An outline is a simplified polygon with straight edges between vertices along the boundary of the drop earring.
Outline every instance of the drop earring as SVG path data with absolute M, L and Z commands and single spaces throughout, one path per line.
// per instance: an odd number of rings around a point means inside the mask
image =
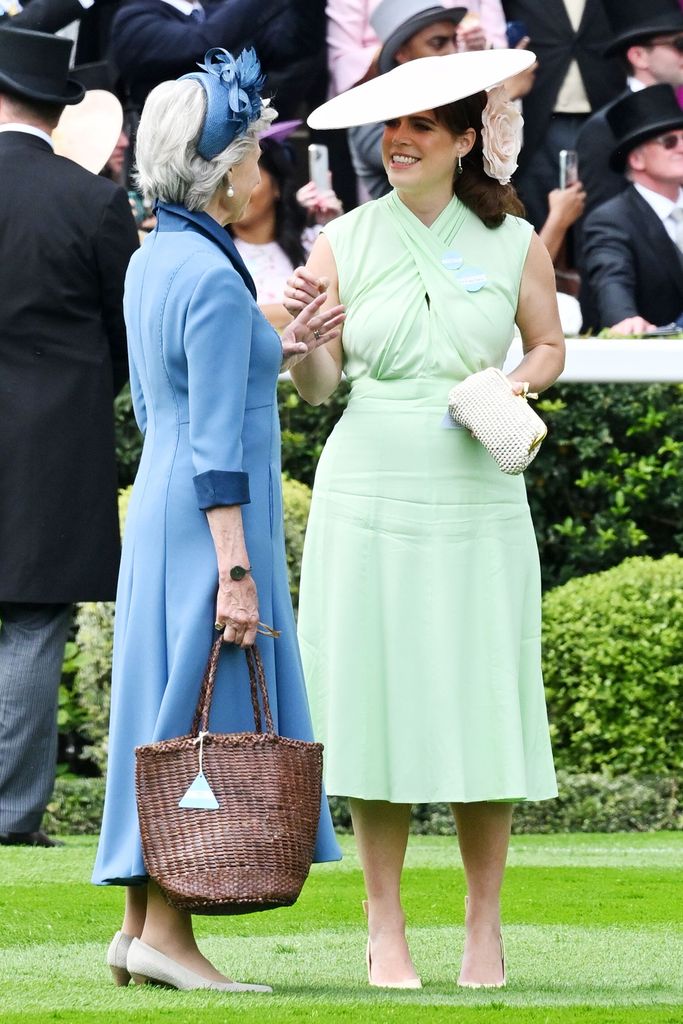
M 227 178 L 228 182 L 226 193 L 227 198 L 234 198 L 234 189 L 228 174 Z
M 462 160 L 462 159 L 461 155 L 458 155 L 457 162 L 457 174 L 460 175 L 463 173 Z

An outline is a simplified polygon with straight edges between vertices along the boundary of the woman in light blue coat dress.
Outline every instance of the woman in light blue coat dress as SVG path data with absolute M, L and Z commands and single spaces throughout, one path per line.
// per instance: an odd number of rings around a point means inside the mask
M 342 307 L 321 315 L 322 294 L 278 337 L 257 307 L 255 287 L 224 226 L 241 215 L 259 178 L 257 134 L 276 116 L 259 98 L 260 70 L 252 50 L 234 60 L 225 50 L 209 51 L 202 71 L 159 86 L 150 94 L 139 125 L 137 157 L 140 179 L 145 193 L 158 199 L 158 225 L 129 266 L 124 300 L 135 416 L 146 440 L 129 508 L 116 609 L 109 758 L 104 818 L 93 879 L 95 883 L 127 885 L 124 923 L 109 947 L 108 960 L 117 983 L 146 980 L 180 988 L 269 989 L 230 981 L 199 952 L 189 916 L 168 905 L 155 883 L 147 879 L 141 849 L 134 789 L 134 747 L 189 732 L 215 623 L 225 637 L 212 713 L 212 731 L 234 732 L 254 729 L 244 648 L 253 643 L 264 622 L 281 632 L 280 638 L 261 638 L 260 645 L 276 728 L 282 735 L 311 740 L 312 735 L 288 586 L 284 546 L 276 385 L 284 355 L 288 365 L 337 336 Z M 323 800 L 314 859 L 324 861 L 340 857 L 327 808 Z

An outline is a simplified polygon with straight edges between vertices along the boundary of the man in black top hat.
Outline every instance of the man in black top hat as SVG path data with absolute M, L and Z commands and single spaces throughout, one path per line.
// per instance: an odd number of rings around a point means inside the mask
M 127 379 L 127 354 L 122 308 L 123 278 L 138 239 L 125 191 L 53 152 L 51 134 L 65 105 L 79 103 L 85 89 L 68 76 L 71 42 L 52 35 L 8 28 L 0 31 L 0 266 L 0 694 L 0 844 L 54 845 L 39 827 L 54 781 L 57 736 L 56 713 L 61 667 L 73 602 L 113 599 L 120 556 L 112 399 Z
M 628 76 L 626 89 L 614 102 L 644 87 L 664 83 L 676 88 L 683 85 L 683 13 L 677 0 L 604 0 L 603 4 L 615 35 L 605 51 L 607 56 L 618 55 L 621 59 Z M 579 173 L 587 194 L 586 212 L 620 192 L 627 185 L 623 175 L 615 173 L 609 166 L 609 156 L 615 142 L 606 115 L 607 107 L 603 107 L 588 119 L 578 135 L 576 146 L 579 158 Z
M 597 330 L 608 327 L 620 334 L 635 334 L 678 320 L 683 312 L 683 114 L 671 87 L 662 84 L 631 93 L 610 108 L 606 116 L 616 142 L 610 158 L 611 169 L 626 176 L 628 186 L 615 197 L 593 210 L 585 220 L 582 270 L 589 289 L 589 317 L 584 326 Z

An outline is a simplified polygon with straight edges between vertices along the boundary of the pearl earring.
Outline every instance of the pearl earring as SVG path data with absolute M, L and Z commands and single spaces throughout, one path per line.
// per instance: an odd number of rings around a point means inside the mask
M 226 195 L 229 199 L 234 197 L 234 189 L 229 177 L 228 175 L 228 186 L 226 190 Z

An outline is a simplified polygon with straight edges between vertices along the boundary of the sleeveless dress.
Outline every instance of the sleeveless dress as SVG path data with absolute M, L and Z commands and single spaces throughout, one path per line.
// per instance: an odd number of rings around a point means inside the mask
M 325 228 L 338 268 L 340 301 L 348 306 L 344 337 L 345 371 L 352 385 L 348 406 L 324 447 L 317 471 L 303 559 L 298 629 L 314 727 L 325 748 L 325 776 L 328 793 L 401 803 L 539 800 L 557 795 L 540 664 L 540 576 L 537 549 L 522 476 L 506 476 L 470 432 L 449 426 L 446 410 L 449 388 L 475 370 L 502 365 L 512 338 L 520 281 L 532 230 L 527 222 L 508 216 L 498 229 L 488 229 L 455 196 L 429 229 L 392 193 L 351 212 Z

